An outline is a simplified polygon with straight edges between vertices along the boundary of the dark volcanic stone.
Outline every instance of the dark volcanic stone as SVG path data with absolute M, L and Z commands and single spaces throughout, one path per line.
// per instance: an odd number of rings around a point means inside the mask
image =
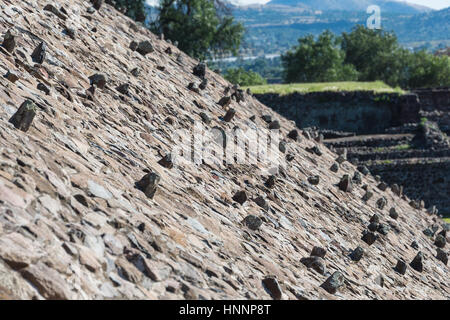
M 361 239 L 369 245 L 372 245 L 378 238 L 378 237 L 374 232 L 366 231 L 365 231 Z
M 310 257 L 303 258 L 299 261 L 303 264 L 308 268 L 311 268 L 320 274 L 325 274 L 326 272 L 326 266 L 325 262 L 321 257 L 317 256 L 312 256 Z
M 417 241 L 413 241 L 411 244 L 411 247 L 416 250 L 420 249 L 419 248 L 419 246 L 417 242 Z
M 228 110 L 225 115 L 223 119 L 225 120 L 223 121 L 229 122 L 233 119 L 236 113 L 236 110 L 231 108 L 231 109 Z
M 142 179 L 135 184 L 136 188 L 143 192 L 144 192 L 147 197 L 152 199 L 153 198 L 155 193 L 156 193 L 157 187 L 160 181 L 160 175 L 154 172 L 153 172 L 146 174 Z
M 337 173 L 339 169 L 339 164 L 335 162 L 330 168 L 331 171 Z
M 34 63 L 41 64 L 44 62 L 46 55 L 47 45 L 43 42 L 41 42 L 35 49 L 32 54 L 31 56 Z
M 90 83 L 91 85 L 95 85 L 96 86 L 100 89 L 102 89 L 105 87 L 107 80 L 106 76 L 103 74 L 95 74 L 89 77 Z
M 219 101 L 218 104 L 223 107 L 225 108 L 226 107 L 231 103 L 231 97 L 225 96 L 226 97 L 222 97 Z
M 320 177 L 316 175 L 317 176 L 312 176 L 308 178 L 308 182 L 313 185 L 318 185 L 320 181 Z
M 174 163 L 173 159 L 172 154 L 168 154 L 163 157 L 163 158 L 158 161 L 159 164 L 164 167 L 170 169 L 172 169 L 174 165 Z
M 418 252 L 418 253 L 415 257 L 410 264 L 411 267 L 415 270 L 419 272 L 422 272 L 423 270 L 423 256 L 422 252 Z
M 394 270 L 403 275 L 405 274 L 407 269 L 407 265 L 405 261 L 403 259 L 399 259 L 395 268 L 394 269 Z
M 292 130 L 288 133 L 288 138 L 293 139 L 291 140 L 297 141 L 299 136 L 298 131 L 294 129 Z
M 335 294 L 340 287 L 344 285 L 344 277 L 339 271 L 335 271 L 321 286 L 321 287 L 331 294 Z
M 193 74 L 201 78 L 204 78 L 206 74 L 206 64 L 202 62 L 200 63 L 194 67 L 193 72 Z
M 280 125 L 279 121 L 277 120 L 273 121 L 269 124 L 269 129 L 271 130 L 275 130 L 280 129 L 281 126 Z
M 258 196 L 258 197 L 254 199 L 254 202 L 259 206 L 267 211 L 269 208 L 269 206 L 267 202 L 262 196 Z
M 28 131 L 36 114 L 36 106 L 32 101 L 28 100 L 25 100 L 21 105 L 14 115 L 9 119 L 9 122 L 13 124 L 15 128 L 25 132 Z
M 267 290 L 270 294 L 274 300 L 280 300 L 282 296 L 282 292 L 277 280 L 275 277 L 271 277 L 269 276 L 262 280 L 262 283 L 263 285 Z
M 447 265 L 448 261 L 448 254 L 443 250 L 439 248 L 438 247 L 437 252 L 436 258 L 444 263 L 444 265 Z
M 381 191 L 385 191 L 387 188 L 387 184 L 383 182 L 379 183 L 381 184 L 378 184 L 377 188 L 381 190 Z
M 16 45 L 16 39 L 17 35 L 15 31 L 11 29 L 7 31 L 4 37 L 2 45 L 7 51 L 11 53 L 13 52 Z
M 373 222 L 368 225 L 368 229 L 373 232 L 376 232 L 378 230 L 379 226 L 379 224 L 374 222 Z
M 390 230 L 390 229 L 389 225 L 382 223 L 380 224 L 379 225 L 377 231 L 378 232 L 383 235 L 387 235 Z
M 273 174 L 272 176 L 271 176 L 267 179 L 265 183 L 266 187 L 271 188 L 273 188 L 275 186 L 276 178 Z
M 377 225 L 380 221 L 380 218 L 378 214 L 374 214 L 370 219 L 369 221 L 372 223 L 377 223 Z
M 252 230 L 257 230 L 262 225 L 262 221 L 259 217 L 252 215 L 248 215 L 248 216 L 244 218 L 244 222 L 247 227 Z
M 324 258 L 327 252 L 327 250 L 326 249 L 321 247 L 315 246 L 312 250 L 310 255 L 312 256 L 316 256 L 322 258 Z
M 351 192 L 352 190 L 352 183 L 350 178 L 347 174 L 342 177 L 340 182 L 339 183 L 339 189 L 345 192 Z
M 387 203 L 387 200 L 383 197 L 381 198 L 379 198 L 376 202 L 376 206 L 381 210 L 383 210 Z
M 144 56 L 147 54 L 154 52 L 154 48 L 151 42 L 147 40 L 146 40 L 139 43 L 136 49 L 137 52 Z
M 394 220 L 398 218 L 398 213 L 397 213 L 395 208 L 393 207 L 392 207 L 389 212 L 389 216 L 393 219 L 394 219 Z
M 360 261 L 364 254 L 364 249 L 358 246 L 358 247 L 354 249 L 350 255 L 350 257 L 352 260 L 357 262 Z
M 247 196 L 245 191 L 238 191 L 233 197 L 232 199 L 242 205 L 244 203 L 247 201 Z
M 436 236 L 434 244 L 439 248 L 444 248 L 446 244 L 446 238 L 440 234 Z

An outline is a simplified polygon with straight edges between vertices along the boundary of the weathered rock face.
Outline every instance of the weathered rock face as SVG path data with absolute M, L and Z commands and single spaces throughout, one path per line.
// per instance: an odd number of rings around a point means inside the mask
M 25 1 L 3 0 L 1 4 L 0 37 L 13 27 L 17 34 L 14 51 L 0 50 L 0 74 L 16 70 L 23 76 L 14 83 L 0 77 L 0 297 L 30 299 L 172 299 L 298 299 L 450 299 L 449 270 L 445 263 L 449 247 L 437 248 L 434 243 L 443 226 L 443 221 L 411 206 L 388 188 L 384 192 L 376 187 L 379 183 L 369 174 L 361 176 L 361 184 L 354 183 L 352 190 L 341 191 L 338 186 L 342 176 L 354 177 L 357 168 L 346 161 L 342 162 L 337 173 L 329 169 L 338 156 L 299 130 L 304 139 L 285 139 L 295 126 L 245 93 L 245 99 L 233 97 L 223 108 L 219 103 L 229 83 L 206 68 L 207 85 L 198 93 L 188 90 L 188 83 L 200 81 L 193 71 L 198 63 L 105 4 L 93 11 L 89 1 L 73 0 L 58 1 L 58 9 L 66 11 L 64 25 L 59 16 L 43 9 L 47 1 Z M 209 117 L 207 128 L 218 128 L 220 132 L 241 128 L 270 126 L 260 116 L 269 115 L 279 123 L 287 159 L 278 171 L 262 174 L 261 165 L 192 162 L 168 167 L 159 161 L 170 153 L 174 143 L 173 131 L 203 120 L 202 112 Z M 37 105 L 35 117 L 25 133 L 8 121 L 28 98 Z M 370 246 L 360 238 L 373 214 L 378 214 L 381 223 L 390 225 L 391 230 L 385 234 L 377 231 L 377 239 Z M 394 270 L 398 260 L 412 262 L 418 251 L 409 245 L 415 240 L 423 256 L 421 273 L 409 266 L 402 275 Z M 154 50 L 143 55 L 129 48 L 130 41 L 150 41 Z M 32 61 L 31 54 L 43 41 L 47 45 L 42 65 Z M 72 24 L 78 35 L 73 38 L 62 33 L 67 24 Z M 365 254 L 354 262 L 349 255 L 359 246 Z M 96 74 L 105 74 L 99 87 L 88 78 Z M 222 120 L 227 108 L 236 110 L 229 122 Z M 310 269 L 300 261 L 314 251 Z M 361 200 L 368 186 L 374 195 L 365 202 Z M 395 221 L 388 215 L 393 205 L 399 215 Z M 319 184 L 308 184 L 308 177 L 320 176 Z M 388 204 L 381 210 L 375 202 L 382 197 Z M 268 176 L 276 176 L 275 183 L 266 186 Z M 126 94 L 115 89 L 128 83 Z M 429 237 L 421 231 L 438 229 Z

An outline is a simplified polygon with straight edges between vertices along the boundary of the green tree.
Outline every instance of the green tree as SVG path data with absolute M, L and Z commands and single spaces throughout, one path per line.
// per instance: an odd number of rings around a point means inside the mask
M 204 59 L 208 57 L 230 53 L 237 54 L 244 32 L 243 24 L 235 22 L 226 5 L 216 0 L 161 0 L 157 9 L 158 15 L 156 19 L 150 25 L 150 29 L 156 33 L 162 33 L 166 39 L 178 42 L 178 47 L 190 56 L 200 59 Z
M 404 87 L 412 88 L 427 87 L 450 86 L 450 57 L 446 56 L 436 56 L 429 54 L 424 50 L 410 54 L 407 60 L 405 60 L 405 80 L 400 84 Z
M 284 69 L 284 79 L 286 83 L 297 82 L 315 82 L 338 81 L 346 81 L 357 80 L 358 74 L 352 65 L 344 63 L 345 56 L 339 46 L 340 42 L 340 38 L 335 37 L 330 31 L 325 31 L 315 40 L 313 35 L 308 35 L 299 39 L 297 43 L 300 43 L 291 50 L 287 51 L 282 57 L 282 62 Z
M 231 68 L 226 70 L 224 74 L 225 79 L 229 81 L 234 84 L 237 84 L 241 86 L 245 86 L 262 85 L 268 82 L 257 73 L 252 71 L 247 71 L 242 67 L 240 68 Z
M 375 30 L 369 29 L 361 25 L 354 27 L 351 33 L 342 33 L 342 49 L 345 54 L 345 63 L 353 65 L 359 73 L 359 81 L 369 81 L 382 80 L 391 85 L 397 85 L 400 80 L 400 73 L 402 69 L 402 62 L 401 57 L 405 55 L 405 51 L 401 50 L 395 34 L 381 30 Z
M 117 10 L 125 12 L 126 15 L 136 21 L 141 22 L 145 22 L 146 18 L 146 13 L 145 0 L 106 0 L 105 2 L 115 7 Z

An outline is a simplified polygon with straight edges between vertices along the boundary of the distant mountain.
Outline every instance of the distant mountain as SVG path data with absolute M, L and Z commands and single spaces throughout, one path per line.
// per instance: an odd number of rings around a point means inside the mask
M 331 11 L 331 10 L 354 11 L 364 11 L 371 5 L 376 5 L 380 6 L 381 10 L 393 13 L 411 14 L 427 12 L 433 10 L 430 8 L 414 4 L 389 0 L 273 0 L 266 4 L 266 6 L 289 6 L 300 7 L 311 10 Z
M 428 41 L 437 40 L 450 40 L 450 6 L 448 8 L 427 13 L 415 15 L 411 17 L 403 19 L 399 19 L 396 21 L 389 21 L 386 27 L 395 31 L 399 39 L 403 42 Z

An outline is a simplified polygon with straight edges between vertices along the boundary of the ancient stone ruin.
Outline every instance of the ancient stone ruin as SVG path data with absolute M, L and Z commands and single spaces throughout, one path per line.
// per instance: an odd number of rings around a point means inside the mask
M 0 80 L 0 299 L 449 299 L 448 223 L 417 205 L 413 206 L 391 186 L 379 187 L 380 182 L 363 168 L 358 168 L 286 119 L 196 61 L 101 1 L 65 0 L 60 1 L 28 0 L 3 0 L 0 4 L 0 71 L 4 76 Z M 195 122 L 215 131 L 214 140 L 224 146 L 234 143 L 222 133 L 258 128 L 280 133 L 281 141 L 276 146 L 283 160 L 278 170 L 264 171 L 259 163 L 179 162 L 172 149 L 177 142 L 173 132 L 191 127 Z

